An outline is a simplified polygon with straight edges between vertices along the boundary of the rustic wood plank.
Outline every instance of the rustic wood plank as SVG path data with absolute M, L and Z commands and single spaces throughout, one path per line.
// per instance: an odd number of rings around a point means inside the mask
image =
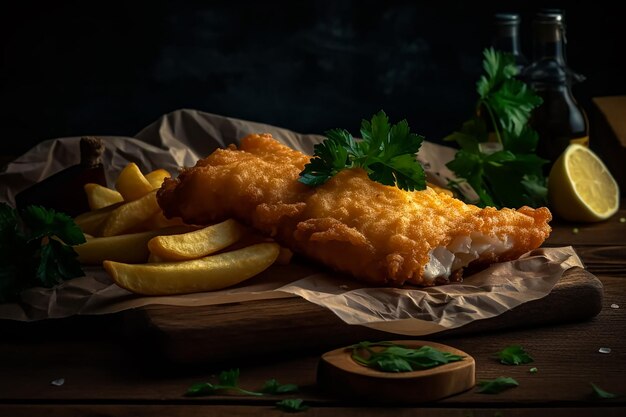
M 528 407 L 564 407 L 571 411 L 576 407 L 602 407 L 603 412 L 615 406 L 626 407 L 626 389 L 623 373 L 626 368 L 626 339 L 622 336 L 626 324 L 626 307 L 623 300 L 626 293 L 626 282 L 623 278 L 599 277 L 606 290 L 601 312 L 596 318 L 582 322 L 529 328 L 468 336 L 450 336 L 443 339 L 445 343 L 469 353 L 476 359 L 476 375 L 479 380 L 503 375 L 515 377 L 521 385 L 497 396 L 478 394 L 473 390 L 428 406 L 465 410 L 486 407 Z M 32 403 L 51 406 L 68 404 L 121 407 L 136 405 L 138 410 L 157 404 L 177 407 L 200 406 L 204 410 L 248 405 L 262 415 L 265 406 L 274 413 L 272 406 L 277 397 L 263 399 L 235 396 L 192 398 L 183 397 L 184 390 L 194 382 L 209 380 L 215 372 L 231 364 L 219 364 L 209 369 L 197 368 L 193 374 L 166 372 L 160 362 L 151 362 L 150 374 L 140 367 L 136 358 L 131 356 L 112 330 L 103 329 L 100 338 L 68 341 L 67 334 L 74 334 L 78 340 L 84 329 L 76 326 L 58 335 L 35 334 L 22 339 L 14 338 L 0 342 L 0 407 L 16 406 L 10 412 Z M 241 369 L 241 385 L 254 389 L 270 378 L 298 384 L 302 392 L 297 395 L 313 405 L 309 413 L 323 412 L 328 407 L 343 411 L 358 405 L 329 395 L 316 385 L 316 367 L 322 351 L 281 356 L 247 364 L 237 364 Z M 531 365 L 514 367 L 502 365 L 493 359 L 494 353 L 511 344 L 520 344 L 535 358 Z M 622 395 L 619 399 L 599 402 L 590 399 L 590 382 Z M 66 377 L 66 383 L 61 388 L 50 385 L 51 379 Z M 598 354 L 598 347 L 612 347 L 609 355 Z M 530 366 L 536 366 L 539 371 L 536 375 L 528 372 Z M 15 415 L 4 410 L 0 408 L 0 415 Z M 619 309 L 610 308 L 613 303 L 622 304 Z M 337 342 L 334 348 L 343 346 Z
M 626 223 L 619 220 L 626 217 L 626 199 L 622 199 L 619 211 L 608 220 L 596 223 L 582 223 L 566 222 L 556 218 L 551 224 L 553 230 L 550 236 L 546 241 L 546 246 L 576 246 L 580 245 L 589 246 L 612 245 L 626 245 Z
M 0 405 L 0 415 L 18 417 L 46 416 L 51 417 L 81 417 L 94 415 L 101 416 L 134 417 L 149 417 L 166 415 L 172 417 L 220 417 L 225 416 L 256 417 L 275 417 L 279 415 L 291 415 L 287 413 L 282 413 L 272 406 L 216 405 L 209 406 L 203 405 L 139 405 L 127 404 L 123 405 L 95 404 L 29 405 L 12 405 Z M 523 408 L 434 408 L 430 407 L 418 408 L 396 407 L 319 407 L 314 405 L 303 414 L 308 417 L 342 416 L 349 417 L 367 417 L 371 416 L 392 417 L 412 417 L 418 415 L 427 415 L 433 417 L 493 417 L 499 415 L 510 417 L 543 416 L 564 417 L 583 417 L 600 415 L 604 417 L 622 417 L 625 409 L 621 407 L 602 406 L 575 408 L 564 407 L 550 408 L 543 407 Z
M 128 312 L 128 330 L 145 358 L 145 351 L 150 351 L 154 357 L 149 360 L 166 360 L 177 365 L 211 364 L 234 360 L 242 357 L 252 359 L 265 356 L 307 350 L 329 349 L 334 346 L 354 343 L 366 339 L 374 340 L 389 339 L 390 334 L 373 330 L 366 327 L 347 325 L 328 310 L 299 298 L 275 299 L 215 306 L 195 307 L 150 306 Z M 489 332 L 510 328 L 580 320 L 594 316 L 600 311 L 602 299 L 602 285 L 592 274 L 579 268 L 568 270 L 547 297 L 527 303 L 492 319 L 476 321 L 460 328 L 447 331 L 439 336 L 462 335 Z

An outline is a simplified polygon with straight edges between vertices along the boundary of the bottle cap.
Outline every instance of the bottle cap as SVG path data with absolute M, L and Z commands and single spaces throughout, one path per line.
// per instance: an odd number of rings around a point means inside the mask
M 497 13 L 494 15 L 494 19 L 496 24 L 507 25 L 507 24 L 514 25 L 519 24 L 521 20 L 520 15 L 516 13 Z

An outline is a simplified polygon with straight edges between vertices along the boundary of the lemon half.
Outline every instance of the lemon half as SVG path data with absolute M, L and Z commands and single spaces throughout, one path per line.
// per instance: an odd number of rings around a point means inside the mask
M 548 183 L 548 191 L 551 208 L 564 219 L 572 221 L 594 222 L 604 220 L 616 213 L 619 207 L 619 188 L 615 180 L 599 157 L 588 148 L 577 144 L 570 144 L 554 164 L 550 172 Z

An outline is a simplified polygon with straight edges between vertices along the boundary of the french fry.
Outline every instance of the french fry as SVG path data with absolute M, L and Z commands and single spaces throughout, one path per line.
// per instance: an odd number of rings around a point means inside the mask
M 287 265 L 290 263 L 293 256 L 293 252 L 289 249 L 281 246 L 279 254 L 275 262 L 278 265 Z
M 167 170 L 163 169 L 157 169 L 150 172 L 145 175 L 145 177 L 151 185 L 153 189 L 160 188 L 165 178 L 171 177 L 171 174 Z
M 276 259 L 279 253 L 279 245 L 275 243 L 261 243 L 237 250 L 188 261 L 147 264 L 131 264 L 108 261 L 103 262 L 104 268 L 116 284 L 134 293 L 145 295 L 168 295 L 210 291 L 217 290 L 237 284 L 260 273 L 271 265 Z
M 154 189 L 150 183 L 142 173 L 139 168 L 135 163 L 128 163 L 118 176 L 115 187 L 123 197 L 125 201 L 130 202 L 139 199 Z
M 91 265 L 99 265 L 105 260 L 109 260 L 127 263 L 138 263 L 147 262 L 149 255 L 149 251 L 146 243 L 152 238 L 159 235 L 168 235 L 188 232 L 197 228 L 190 226 L 179 226 L 162 229 L 136 233 L 105 237 L 99 237 L 87 238 L 87 242 L 72 247 L 78 254 L 79 263 Z
M 160 210 L 156 198 L 156 190 L 153 190 L 144 196 L 136 200 L 123 204 L 112 211 L 103 225 L 101 235 L 104 236 L 113 236 L 128 232 L 136 228 Z
M 84 189 L 87 196 L 89 206 L 91 210 L 95 210 L 112 205 L 113 204 L 124 201 L 124 199 L 118 191 L 111 189 L 95 183 L 89 183 L 84 185 Z
M 177 235 L 163 236 L 156 236 L 148 242 L 149 251 L 162 259 L 169 261 L 179 261 L 200 258 L 216 252 L 236 242 L 243 234 L 245 230 L 243 226 L 233 219 L 229 220 L 187 233 Z
M 114 210 L 122 205 L 122 203 L 117 203 L 112 205 L 99 209 L 83 213 L 74 218 L 74 222 L 80 227 L 83 233 L 95 236 L 101 236 L 101 228 L 107 220 L 110 215 Z
M 166 218 L 161 210 L 160 210 L 152 216 L 141 225 L 142 229 L 148 230 L 152 230 L 175 226 L 183 225 L 185 224 L 180 217 L 176 217 L 171 219 Z

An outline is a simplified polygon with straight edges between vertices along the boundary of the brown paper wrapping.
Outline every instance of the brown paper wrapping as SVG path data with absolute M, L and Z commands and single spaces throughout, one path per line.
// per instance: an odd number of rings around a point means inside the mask
M 178 306 L 198 306 L 298 296 L 328 309 L 348 324 L 363 325 L 392 333 L 417 336 L 462 326 L 472 321 L 496 316 L 523 303 L 546 296 L 566 270 L 582 264 L 572 247 L 559 248 L 541 248 L 526 254 L 517 260 L 498 264 L 469 277 L 462 283 L 424 289 L 410 287 L 402 288 L 368 288 L 342 274 L 332 274 L 314 266 L 293 263 L 285 266 L 273 266 L 262 274 L 235 287 L 213 292 L 163 297 L 139 297 L 115 285 L 100 267 L 85 268 L 86 276 L 68 281 L 53 289 L 33 288 L 24 292 L 20 303 L 0 304 L 0 318 L 25 321 L 64 317 L 80 314 L 107 314 L 154 304 Z M 107 179 L 110 185 L 127 162 L 136 162 L 144 172 L 163 167 L 174 174 L 181 167 L 194 165 L 197 160 L 219 147 L 234 143 L 249 133 L 269 133 L 289 146 L 310 154 L 313 146 L 323 138 L 316 135 L 304 135 L 272 126 L 189 110 L 181 110 L 166 115 L 137 134 L 135 138 L 103 137 L 106 149 L 103 159 L 107 169 Z M 9 165 L 0 176 L 0 200 L 13 204 L 15 193 L 59 170 L 79 162 L 78 138 L 63 138 L 43 142 Z M 453 176 L 444 164 L 452 158 L 455 150 L 425 141 L 419 154 L 431 182 L 445 185 Z

